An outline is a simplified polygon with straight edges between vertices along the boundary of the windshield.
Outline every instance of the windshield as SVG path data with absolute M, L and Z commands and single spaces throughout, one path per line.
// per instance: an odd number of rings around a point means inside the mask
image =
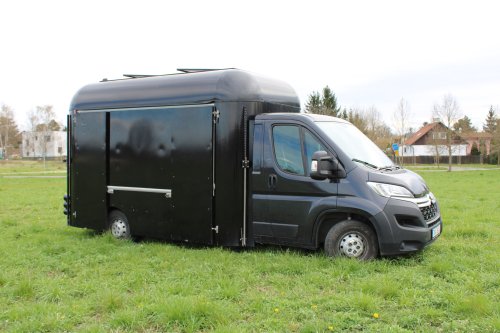
M 315 122 L 328 136 L 349 158 L 354 161 L 373 168 L 379 168 L 390 167 L 394 165 L 391 159 L 385 155 L 381 149 L 377 146 L 359 130 L 353 125 L 349 123 L 330 121 L 332 122 Z

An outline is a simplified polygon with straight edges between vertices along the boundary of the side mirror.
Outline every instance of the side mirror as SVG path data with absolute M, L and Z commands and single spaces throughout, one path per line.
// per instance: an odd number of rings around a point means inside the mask
M 313 153 L 311 164 L 311 170 L 310 174 L 311 178 L 316 180 L 333 179 L 338 179 L 346 177 L 346 173 L 343 167 L 335 157 L 331 156 L 325 151 L 317 151 Z

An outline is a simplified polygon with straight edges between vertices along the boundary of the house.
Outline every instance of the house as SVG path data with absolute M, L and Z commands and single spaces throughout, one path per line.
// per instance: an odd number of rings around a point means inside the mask
M 67 132 L 63 131 L 57 131 L 33 132 L 27 131 L 22 133 L 22 157 L 30 159 L 35 158 L 41 158 L 45 157 L 50 159 L 57 158 L 62 158 L 67 156 Z
M 424 126 L 415 133 L 400 146 L 399 151 L 399 156 L 448 156 L 448 152 L 446 136 L 448 128 L 442 122 L 438 121 Z M 453 135 L 451 148 L 452 156 L 466 156 L 470 150 L 467 141 L 458 135 Z

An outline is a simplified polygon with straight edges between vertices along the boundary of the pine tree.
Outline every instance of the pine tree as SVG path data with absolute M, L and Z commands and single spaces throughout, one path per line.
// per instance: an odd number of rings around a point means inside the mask
M 471 148 L 471 155 L 477 156 L 481 154 L 481 153 L 478 146 L 477 142 L 474 142 Z
M 457 121 L 453 126 L 454 131 L 458 133 L 464 133 L 477 132 L 477 129 L 473 126 L 470 118 L 466 115 L 465 116 Z
M 312 113 L 332 116 L 336 117 L 341 116 L 340 107 L 338 105 L 336 96 L 328 86 L 323 88 L 322 95 L 318 92 L 314 92 L 310 94 L 308 100 L 306 104 L 306 112 Z
M 337 104 L 337 100 L 335 95 L 327 85 L 323 90 L 323 102 L 322 100 L 324 110 L 324 114 L 333 116 L 337 117 L 340 113 L 340 108 Z
M 320 111 L 322 103 L 320 94 L 318 92 L 314 92 L 309 95 L 308 103 L 307 101 L 306 106 L 306 111 L 310 113 L 320 114 Z
M 340 113 L 340 118 L 347 120 L 348 120 L 348 115 L 347 110 L 344 106 L 344 108 L 341 114 Z
M 490 108 L 488 114 L 486 118 L 485 123 L 483 126 L 483 131 L 493 134 L 496 131 L 497 127 L 497 118 L 494 108 L 493 110 L 493 106 L 490 106 Z

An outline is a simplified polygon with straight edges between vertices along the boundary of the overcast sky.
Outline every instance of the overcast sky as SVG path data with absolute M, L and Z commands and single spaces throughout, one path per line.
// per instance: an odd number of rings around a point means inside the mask
M 236 67 L 286 81 L 294 87 L 303 105 L 311 91 L 319 91 L 327 84 L 335 92 L 342 107 L 376 107 L 388 125 L 392 125 L 393 114 L 400 99 L 404 98 L 410 103 L 412 127 L 419 128 L 423 122 L 431 119 L 433 105 L 449 92 L 457 99 L 463 115 L 469 116 L 478 128 L 482 125 L 490 106 L 500 106 L 500 2 L 496 1 L 278 1 L 146 1 L 69 1 L 27 1 L 17 0 L 0 2 L 0 102 L 14 107 L 17 121 L 24 127 L 26 112 L 38 105 L 53 104 L 60 122 L 65 118 L 72 96 L 81 86 L 107 78 L 120 78 L 124 73 L 143 74 L 163 74 L 175 72 L 176 68 L 217 68 Z

